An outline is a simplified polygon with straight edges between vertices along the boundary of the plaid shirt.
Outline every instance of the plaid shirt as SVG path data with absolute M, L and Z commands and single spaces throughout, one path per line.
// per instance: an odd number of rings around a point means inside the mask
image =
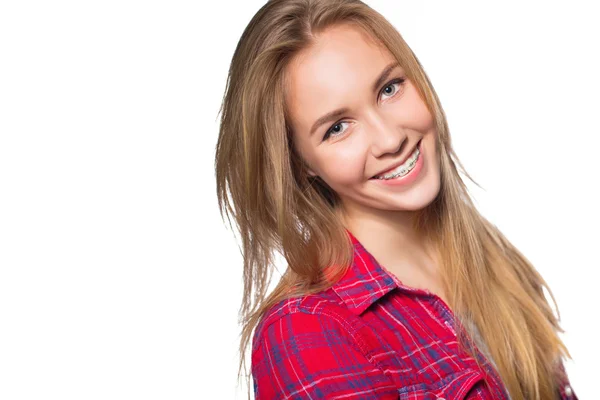
M 256 328 L 252 348 L 252 371 L 255 400 L 286 399 L 322 399 L 383 400 L 387 399 L 434 400 L 466 399 L 473 400 L 508 400 L 509 396 L 493 364 L 478 350 L 484 369 L 479 369 L 474 359 L 458 348 L 453 313 L 442 299 L 428 291 L 405 286 L 392 274 L 385 270 L 348 230 L 354 249 L 354 262 L 342 279 L 329 289 L 320 293 L 282 301 L 267 312 Z M 560 400 L 577 399 L 561 363 L 560 388 Z

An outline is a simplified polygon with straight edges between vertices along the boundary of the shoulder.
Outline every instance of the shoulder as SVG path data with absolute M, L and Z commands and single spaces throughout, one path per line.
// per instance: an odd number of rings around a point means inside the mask
M 392 382 L 367 356 L 358 334 L 353 316 L 333 293 L 324 292 L 319 294 L 285 300 L 272 307 L 265 315 L 257 327 L 253 340 L 252 353 L 252 371 L 256 399 L 294 398 L 329 398 L 340 396 L 350 398 L 360 392 L 363 399 L 397 398 L 397 392 Z
M 321 293 L 289 298 L 281 301 L 273 306 L 264 313 L 255 330 L 253 341 L 253 348 L 257 347 L 262 344 L 267 337 L 268 331 L 274 329 L 273 325 L 281 325 L 282 323 L 295 324 L 309 322 L 317 322 L 321 320 L 338 320 L 340 325 L 346 325 L 348 317 L 344 311 L 342 302 L 330 289 Z M 291 330 L 286 333 L 294 333 Z

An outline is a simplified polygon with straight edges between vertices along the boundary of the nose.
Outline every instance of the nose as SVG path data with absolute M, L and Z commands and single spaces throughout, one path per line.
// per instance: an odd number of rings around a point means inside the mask
M 399 127 L 388 119 L 376 116 L 370 119 L 370 123 L 368 127 L 371 139 L 371 150 L 374 157 L 378 158 L 383 156 L 386 154 L 397 154 L 401 149 L 403 144 L 406 140 L 406 136 Z

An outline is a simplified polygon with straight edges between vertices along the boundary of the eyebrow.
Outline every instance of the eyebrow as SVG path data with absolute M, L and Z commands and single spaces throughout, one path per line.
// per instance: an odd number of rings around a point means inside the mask
M 349 108 L 345 107 L 333 111 L 326 114 L 316 120 L 311 129 L 309 136 L 312 136 L 318 127 L 332 120 L 336 119 L 342 115 L 349 112 Z M 379 86 L 383 84 L 384 82 L 395 68 L 401 66 L 396 60 L 385 67 L 379 76 L 375 81 L 372 86 L 372 91 L 375 92 L 378 90 Z

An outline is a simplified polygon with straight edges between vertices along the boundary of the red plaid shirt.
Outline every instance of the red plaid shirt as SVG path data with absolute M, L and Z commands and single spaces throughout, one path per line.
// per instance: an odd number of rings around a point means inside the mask
M 443 400 L 458 399 L 481 400 L 509 400 L 508 395 L 493 364 L 478 350 L 485 369 L 479 369 L 474 359 L 457 348 L 453 313 L 442 299 L 428 291 L 405 286 L 392 274 L 386 271 L 349 231 L 354 247 L 354 262 L 344 277 L 331 288 L 317 294 L 282 301 L 267 312 L 256 328 L 252 348 L 252 373 L 256 400 L 283 399 L 342 399 L 363 400 L 378 399 Z M 563 367 L 560 378 L 560 399 L 578 399 L 570 385 Z

